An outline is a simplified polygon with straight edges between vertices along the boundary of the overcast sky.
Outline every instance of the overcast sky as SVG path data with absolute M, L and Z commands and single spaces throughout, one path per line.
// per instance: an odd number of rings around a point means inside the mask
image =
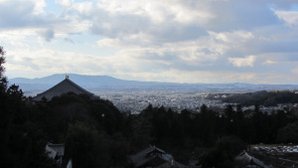
M 18 77 L 40 77 L 56 73 L 76 73 L 94 75 L 109 75 L 123 79 L 196 83 L 225 83 L 238 82 L 261 83 L 298 83 L 298 0 L 96 0 L 0 0 L 0 44 L 6 51 L 6 74 L 9 78 Z

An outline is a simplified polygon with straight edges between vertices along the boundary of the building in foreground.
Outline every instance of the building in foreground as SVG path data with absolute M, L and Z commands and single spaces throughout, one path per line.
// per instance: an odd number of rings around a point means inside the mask
M 266 165 L 260 160 L 247 153 L 248 152 L 244 151 L 243 152 L 239 154 L 239 155 L 235 157 L 235 162 L 237 166 L 237 167 L 242 168 L 242 167 L 245 168 L 249 167 L 252 168 L 271 168 L 271 167 Z
M 172 155 L 167 153 L 163 150 L 151 145 L 149 147 L 141 151 L 140 152 L 130 156 L 129 158 L 132 163 L 134 167 L 139 168 L 155 167 L 156 168 L 170 168 L 168 167 L 175 168 L 185 168 L 186 166 L 182 164 L 175 161 Z
M 64 155 L 65 148 L 64 144 L 57 144 L 47 143 L 45 147 L 45 151 L 48 157 L 51 159 L 55 160 L 58 165 L 61 166 L 62 164 L 63 159 Z
M 79 95 L 87 95 L 93 97 L 95 97 L 92 93 L 86 90 L 75 83 L 69 79 L 70 78 L 66 75 L 65 79 L 51 88 L 47 90 L 46 91 L 36 95 L 36 96 L 32 99 L 36 101 L 40 101 L 43 99 L 50 100 L 54 97 L 60 96 L 64 94 L 71 93 L 73 93 Z

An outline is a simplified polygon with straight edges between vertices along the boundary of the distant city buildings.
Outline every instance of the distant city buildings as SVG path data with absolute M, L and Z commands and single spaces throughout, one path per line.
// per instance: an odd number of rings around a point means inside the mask
M 187 109 L 191 110 L 195 112 L 199 112 L 200 108 L 203 104 L 211 109 L 215 109 L 216 111 L 220 111 L 228 105 L 232 105 L 233 110 L 237 110 L 237 103 L 225 103 L 219 100 L 221 96 L 215 95 L 216 99 L 209 98 L 209 94 L 205 93 L 191 93 L 185 92 L 151 91 L 146 92 L 140 91 L 130 92 L 120 91 L 111 91 L 102 92 L 96 94 L 100 94 L 101 98 L 110 100 L 119 110 L 124 112 L 139 113 L 144 109 L 150 104 L 156 107 L 164 106 L 166 108 L 171 108 L 172 110 L 180 112 L 182 110 Z M 290 110 L 298 107 L 298 103 L 294 104 L 279 104 L 276 106 L 258 106 L 259 110 L 263 112 L 269 113 L 280 110 Z M 242 106 L 241 109 L 243 111 L 253 111 L 256 107 L 253 105 L 249 106 Z M 222 95 L 225 97 L 227 95 Z
M 116 92 L 110 91 L 108 92 L 103 92 L 99 93 L 103 99 L 107 99 L 113 102 L 116 107 L 125 112 L 138 113 L 144 109 L 150 104 L 154 106 L 163 106 L 167 108 L 170 108 L 174 110 L 179 112 L 184 109 L 190 109 L 195 111 L 199 111 L 200 107 L 204 104 L 208 106 L 220 106 L 220 101 L 215 100 L 211 100 L 206 98 L 208 94 L 198 92 L 198 93 L 167 91 L 150 91 L 144 92 L 146 91 L 124 92 Z

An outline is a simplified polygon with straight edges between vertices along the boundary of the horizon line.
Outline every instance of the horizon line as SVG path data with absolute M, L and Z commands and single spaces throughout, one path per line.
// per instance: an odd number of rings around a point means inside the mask
M 179 82 L 169 81 L 151 80 L 141 80 L 129 79 L 125 79 L 109 75 L 100 75 L 88 74 L 70 73 L 56 73 L 48 75 L 39 77 L 16 77 L 10 78 L 7 76 L 6 76 L 9 82 L 9 80 L 21 79 L 36 80 L 49 77 L 51 76 L 60 75 L 64 77 L 60 79 L 62 80 L 65 79 L 65 75 L 69 76 L 71 80 L 71 76 L 75 75 L 79 76 L 92 77 L 108 77 L 113 78 L 119 80 L 129 81 L 136 82 L 149 82 L 158 83 L 177 84 L 182 84 L 193 85 L 200 84 L 204 85 L 211 84 L 211 85 L 215 84 L 219 85 L 234 84 L 238 84 L 257 85 L 269 85 L 278 86 L 285 85 L 298 86 L 298 83 L 261 83 L 243 82 L 234 81 L 232 82 L 193 82 L 195 83 L 189 82 Z

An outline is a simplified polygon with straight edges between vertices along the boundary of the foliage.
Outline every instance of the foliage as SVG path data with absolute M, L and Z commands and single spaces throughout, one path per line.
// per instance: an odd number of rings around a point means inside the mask
M 297 144 L 298 142 L 298 122 L 293 122 L 295 123 L 290 123 L 285 126 L 286 127 L 281 128 L 278 130 L 277 141 L 279 142 L 288 143 L 292 143 Z
M 5 59 L 4 54 L 5 56 L 5 52 L 3 48 L 3 47 L 0 46 L 0 93 L 1 99 L 5 94 L 5 93 L 7 86 L 7 81 L 5 76 L 4 75 L 4 68 L 3 64 L 5 63 Z M 1 100 L 0 102 L 1 104 Z
M 232 136 L 226 136 L 228 137 L 223 137 L 218 140 L 213 148 L 209 149 L 209 151 L 205 153 L 201 156 L 201 164 L 203 168 L 207 168 L 211 167 L 218 168 L 230 168 L 234 167 L 234 159 L 239 153 L 245 149 L 246 149 L 246 146 L 244 142 L 240 139 L 236 137 Z
M 66 158 L 72 159 L 74 168 L 86 167 L 90 168 L 101 167 L 107 167 L 109 163 L 109 158 L 108 143 L 107 139 L 104 134 L 100 134 L 96 129 L 87 126 L 83 123 L 79 122 L 69 126 L 69 130 L 67 134 L 66 140 L 66 144 L 67 154 Z
M 46 141 L 44 137 L 43 130 L 41 130 L 35 122 L 31 120 L 30 109 L 27 103 L 27 99 L 23 96 L 23 92 L 19 88 L 18 86 L 14 85 L 7 87 L 7 83 L 6 79 L 4 75 L 4 69 L 3 64 L 5 61 L 4 56 L 4 52 L 2 47 L 0 47 L 0 120 L 1 118 L 0 127 L 0 132 L 1 136 L 0 141 L 0 152 L 1 150 L 0 158 L 1 156 L 0 163 L 1 167 L 24 167 L 24 168 L 28 167 L 32 168 L 43 167 L 49 168 L 56 167 L 55 163 L 48 159 L 44 152 L 44 148 Z
M 235 94 L 223 99 L 224 102 L 232 103 L 236 103 L 240 104 L 244 106 L 257 105 L 271 106 L 275 106 L 279 104 L 290 103 L 294 103 L 298 102 L 298 95 L 293 92 L 287 91 L 274 91 L 276 92 L 270 91 L 259 91 L 259 92 L 240 94 Z

